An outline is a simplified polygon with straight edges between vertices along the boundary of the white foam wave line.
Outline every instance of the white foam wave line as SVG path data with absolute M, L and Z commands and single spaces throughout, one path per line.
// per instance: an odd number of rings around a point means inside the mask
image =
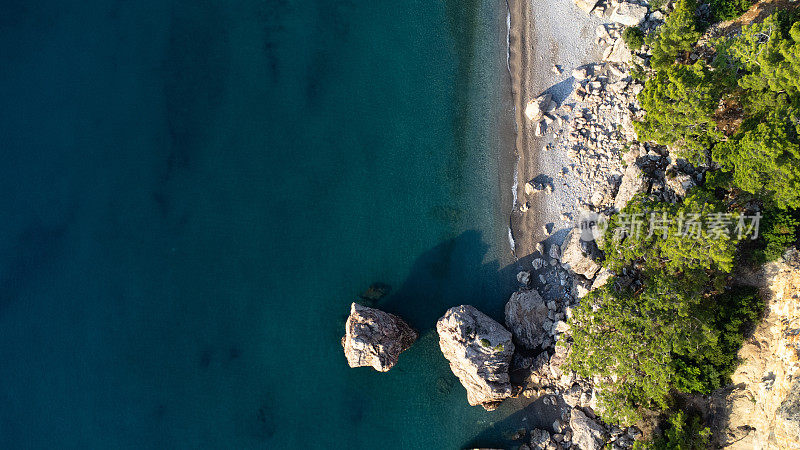
M 515 251 L 515 242 L 513 238 L 511 227 L 509 225 L 508 230 L 508 235 L 509 243 L 511 250 L 512 253 L 516 252 Z
M 510 7 L 507 0 L 507 18 L 506 22 L 507 26 L 507 69 L 511 75 L 510 62 L 510 38 L 511 18 Z

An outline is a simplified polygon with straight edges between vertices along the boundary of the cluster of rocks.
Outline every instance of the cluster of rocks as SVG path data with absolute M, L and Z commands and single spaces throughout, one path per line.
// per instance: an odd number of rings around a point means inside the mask
M 553 99 L 551 94 L 544 94 L 528 102 L 528 103 L 524 112 L 525 116 L 531 121 L 536 123 L 534 130 L 535 135 L 542 138 L 550 125 L 556 120 L 551 114 L 556 109 L 557 105 Z
M 580 229 L 570 233 L 562 246 L 551 244 L 547 250 L 540 244 L 538 257 L 531 261 L 531 270 L 521 271 L 518 276 L 521 287 L 512 294 L 505 308 L 505 325 L 501 324 L 469 305 L 450 308 L 436 323 L 440 348 L 452 371 L 466 389 L 468 402 L 491 411 L 507 398 L 521 396 L 531 401 L 542 400 L 545 404 L 557 409 L 559 417 L 548 429 L 535 429 L 521 434 L 522 448 L 563 450 L 570 449 L 630 448 L 639 433 L 635 428 L 621 429 L 604 424 L 594 413 L 598 410 L 596 389 L 592 380 L 581 379 L 565 365 L 571 349 L 572 336 L 568 321 L 579 298 L 576 288 L 576 280 L 585 280 L 590 287 L 603 277 L 608 278 L 594 259 L 598 257 L 596 246 L 581 239 Z M 397 361 L 398 356 L 416 340 L 418 334 L 397 316 L 353 303 L 342 343 L 350 366 L 370 366 L 380 371 L 389 370 Z M 534 274 L 541 288 L 534 287 Z

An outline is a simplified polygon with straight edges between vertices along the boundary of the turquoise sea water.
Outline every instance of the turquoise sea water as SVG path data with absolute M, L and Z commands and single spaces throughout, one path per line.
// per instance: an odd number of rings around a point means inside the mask
M 510 406 L 491 413 L 467 405 L 465 394 L 438 350 L 434 322 L 451 305 L 472 304 L 499 318 L 514 280 L 506 237 L 507 216 L 500 198 L 509 187 L 498 162 L 505 151 L 497 130 L 511 118 L 505 95 L 505 5 L 486 0 L 383 2 L 329 1 L 84 1 L 8 0 L 0 16 L 0 176 L 3 217 L 0 230 L 0 448 L 451 448 L 498 441 L 511 427 Z M 373 282 L 386 282 L 394 289 L 378 306 L 406 317 L 423 335 L 389 374 L 347 367 L 339 342 L 350 302 Z

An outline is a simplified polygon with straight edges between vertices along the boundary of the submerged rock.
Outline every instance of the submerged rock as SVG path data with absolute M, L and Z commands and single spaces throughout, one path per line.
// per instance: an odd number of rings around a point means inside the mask
M 359 295 L 361 299 L 372 302 L 376 302 L 386 296 L 390 292 L 391 288 L 388 284 L 377 282 L 370 285 L 368 289 Z
M 409 348 L 418 339 L 418 333 L 414 330 L 399 317 L 379 310 L 360 305 L 354 302 L 351 306 L 351 311 L 345 326 L 345 335 L 342 339 L 342 344 L 346 358 L 350 367 L 370 366 L 381 372 L 386 372 L 395 365 L 401 352 Z
M 467 391 L 469 405 L 481 405 L 487 410 L 494 410 L 504 399 L 513 395 L 508 370 L 514 350 L 510 332 L 501 325 L 472 306 L 464 305 L 451 308 L 437 322 L 440 349 L 449 363 L 451 370 L 458 378 Z
M 548 337 L 548 332 L 545 328 L 545 323 L 548 319 L 549 308 L 536 290 L 521 289 L 513 293 L 505 307 L 505 319 L 506 325 L 511 331 L 518 344 L 526 348 L 532 350 L 540 348 Z

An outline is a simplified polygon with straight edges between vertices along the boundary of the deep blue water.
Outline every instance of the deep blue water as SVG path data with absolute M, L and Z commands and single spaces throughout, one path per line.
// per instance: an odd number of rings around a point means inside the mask
M 0 12 L 0 200 L 4 214 L 0 234 L 0 448 L 451 448 L 498 439 L 506 430 L 511 407 L 491 413 L 467 405 L 465 394 L 438 350 L 434 322 L 450 306 L 470 303 L 499 318 L 513 280 L 501 192 L 509 190 L 499 163 L 504 147 L 497 130 L 510 119 L 505 93 L 505 6 L 487 0 L 382 2 L 330 1 L 96 1 L 4 0 Z M 387 282 L 394 290 L 378 306 L 402 315 L 423 334 L 389 374 L 347 367 L 339 342 L 350 302 L 373 282 Z

